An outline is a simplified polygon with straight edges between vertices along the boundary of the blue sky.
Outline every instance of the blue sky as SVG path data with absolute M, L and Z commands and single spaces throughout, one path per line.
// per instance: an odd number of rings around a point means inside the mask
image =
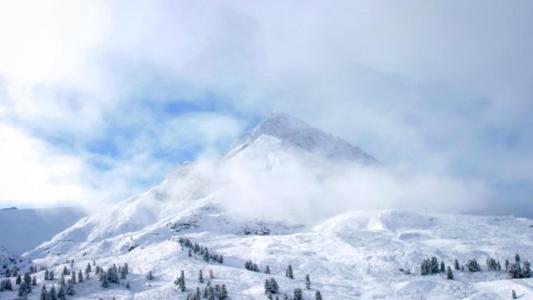
M 431 174 L 466 182 L 483 190 L 487 212 L 533 215 L 533 130 L 533 39 L 529 31 L 533 27 L 532 4 L 527 1 L 470 1 L 466 3 L 443 1 L 415 1 L 403 6 L 393 1 L 340 1 L 332 4 L 310 1 L 275 1 L 259 4 L 238 1 L 198 2 L 167 1 L 127 2 L 56 1 L 37 3 L 19 1 L 0 4 L 0 164 L 0 180 L 7 187 L 0 191 L 0 206 L 47 206 L 116 201 L 140 191 L 161 180 L 170 169 L 185 160 L 222 154 L 236 137 L 273 111 L 284 111 L 356 144 L 386 164 L 420 174 Z

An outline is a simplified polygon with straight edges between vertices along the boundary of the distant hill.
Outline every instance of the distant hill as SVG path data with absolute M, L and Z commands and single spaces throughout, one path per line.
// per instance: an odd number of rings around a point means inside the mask
M 0 209 L 0 245 L 6 248 L 13 254 L 19 255 L 34 248 L 43 242 L 49 240 L 56 234 L 69 227 L 85 215 L 83 211 L 77 208 L 68 207 L 56 208 L 28 209 L 18 209 L 14 207 Z

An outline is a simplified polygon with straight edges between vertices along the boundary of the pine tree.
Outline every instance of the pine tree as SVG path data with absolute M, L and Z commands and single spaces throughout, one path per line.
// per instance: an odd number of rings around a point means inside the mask
M 129 281 L 127 282 L 125 287 L 127 288 L 125 289 L 130 289 L 131 288 L 130 283 Z
M 279 286 L 274 278 L 270 278 L 270 283 L 271 291 L 273 294 L 277 294 L 279 291 Z
M 526 259 L 523 263 L 522 274 L 521 278 L 530 278 L 531 276 L 531 271 L 530 264 Z
M 32 278 L 32 285 L 35 286 L 37 285 L 37 282 L 35 274 Z
M 268 295 L 272 293 L 271 290 L 271 283 L 269 279 L 267 279 L 265 281 L 264 288 L 264 292 L 267 296 Z
M 460 266 L 458 261 L 456 258 L 454 261 L 454 269 L 458 271 L 459 269 L 460 271 Z
M 512 299 L 518 299 L 518 298 L 514 289 L 512 291 Z
M 270 274 L 271 273 L 270 270 L 269 266 L 267 265 L 265 269 L 265 274 Z
M 199 278 L 198 276 L 199 283 L 204 283 L 203 273 L 202 270 L 199 270 Z
M 146 279 L 150 281 L 152 281 L 154 278 L 153 274 L 152 276 L 152 271 L 150 270 L 146 276 Z
M 519 278 L 521 277 L 522 273 L 519 263 L 511 263 L 508 268 L 508 273 L 510 278 L 514 279 Z
M 310 289 L 311 287 L 310 277 L 309 274 L 306 274 L 305 279 L 305 283 L 306 289 Z
M 47 300 L 49 299 L 47 290 L 45 285 L 43 283 L 43 288 L 42 286 L 40 297 L 39 295 L 39 300 Z
M 85 273 L 87 274 L 91 272 L 92 270 L 90 263 L 87 263 L 87 265 L 85 269 Z
M 219 292 L 218 297 L 220 300 L 224 300 L 227 299 L 228 295 L 228 292 L 227 292 L 225 284 L 222 284 L 222 285 Z
M 81 270 L 79 270 L 78 275 L 78 282 L 81 283 L 84 281 L 83 274 Z
M 509 267 L 510 264 L 508 259 L 505 259 L 505 270 L 508 271 Z
M 102 272 L 100 279 L 101 277 L 101 283 L 102 281 L 101 285 L 103 288 L 107 288 L 109 287 L 109 283 L 107 275 L 105 272 Z
M 70 281 L 72 284 L 76 284 L 77 283 L 76 272 L 73 270 L 71 273 L 71 277 Z
M 440 266 L 440 272 L 443 273 L 446 271 L 445 265 L 443 261 L 441 261 Z
M 319 290 L 317 290 L 315 294 L 315 300 L 322 300 L 322 298 L 321 294 Z
M 57 298 L 60 300 L 65 300 L 66 298 L 66 292 L 64 286 L 60 286 L 59 290 L 57 294 Z
M 481 271 L 481 267 L 480 266 L 476 260 L 477 259 L 472 259 L 467 261 L 467 267 L 470 272 L 477 272 Z
M 181 292 L 184 292 L 186 290 L 185 279 L 184 273 L 183 269 L 180 273 L 180 275 L 174 282 L 178 287 Z
M 65 265 L 62 273 L 62 274 L 66 276 L 66 275 L 70 275 L 69 274 L 68 270 L 66 266 Z
M 53 287 L 51 287 L 49 292 L 48 295 L 49 300 L 57 300 L 57 295 L 56 290 L 54 285 L 51 286 Z
M 47 268 L 45 271 L 44 278 L 44 280 L 49 280 L 49 272 Z
M 454 278 L 454 276 L 452 270 L 450 266 L 447 267 L 446 275 L 448 280 L 453 280 Z
M 520 258 L 519 254 L 515 254 L 515 261 L 516 263 L 520 263 Z
M 210 279 L 214 279 L 214 275 L 212 269 L 209 270 Z
M 294 288 L 294 293 L 293 300 L 303 300 L 302 290 L 300 288 L 296 288 L 295 290 Z
M 292 266 L 289 264 L 286 270 L 286 277 L 291 278 L 289 279 L 294 279 Z
M 196 289 L 196 293 L 195 295 L 197 300 L 200 300 L 201 298 L 200 288 L 197 286 Z
M 16 278 L 16 282 L 15 280 L 16 285 L 20 285 L 22 281 L 22 279 L 19 273 Z
M 66 294 L 70 296 L 74 295 L 75 294 L 74 287 L 74 283 L 71 281 L 69 281 L 69 282 L 66 289 Z

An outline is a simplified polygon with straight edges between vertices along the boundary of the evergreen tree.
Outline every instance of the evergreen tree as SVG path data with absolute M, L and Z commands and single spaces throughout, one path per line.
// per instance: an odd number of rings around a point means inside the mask
M 305 283 L 306 289 L 310 289 L 311 287 L 310 277 L 309 274 L 306 274 L 305 279 Z
M 81 283 L 84 281 L 83 274 L 81 270 L 79 270 L 78 275 L 78 282 Z
M 267 296 L 268 295 L 272 293 L 271 290 L 271 283 L 269 279 L 267 279 L 265 281 L 264 288 L 264 292 Z
M 531 271 L 530 264 L 526 259 L 523 263 L 522 274 L 521 278 L 530 278 L 531 276 Z
M 303 300 L 302 290 L 300 288 L 296 288 L 295 290 L 294 288 L 294 293 L 293 300 Z
M 265 269 L 265 274 L 270 274 L 271 273 L 270 270 L 269 266 L 267 265 Z
M 431 267 L 430 269 L 433 274 L 439 273 L 439 263 L 437 258 L 435 257 L 431 257 Z
M 514 289 L 512 291 L 512 299 L 518 299 L 518 298 Z
M 505 270 L 508 271 L 509 267 L 510 264 L 508 259 L 505 259 Z
M 49 280 L 49 272 L 47 268 L 45 271 L 44 278 L 44 280 Z
M 196 293 L 195 295 L 196 299 L 200 300 L 201 298 L 200 288 L 197 286 L 196 289 Z
M 515 261 L 516 263 L 520 263 L 520 258 L 519 254 L 515 254 Z
M 127 288 L 125 289 L 130 289 L 131 288 L 130 283 L 129 281 L 127 282 L 125 287 Z
M 32 285 L 35 286 L 37 285 L 37 282 L 35 274 L 32 278 Z
M 22 281 L 22 279 L 19 273 L 16 278 L 16 285 L 20 285 Z
M 270 278 L 270 283 L 271 291 L 273 294 L 277 294 L 279 291 L 279 286 L 274 278 Z
M 202 270 L 199 270 L 199 275 L 198 279 L 200 283 L 204 283 L 203 273 Z
M 154 278 L 152 274 L 152 273 L 151 269 L 146 276 L 146 279 L 150 281 L 152 281 Z
M 477 272 L 481 271 L 481 267 L 480 266 L 476 260 L 477 259 L 472 259 L 467 261 L 467 267 L 470 272 Z
M 184 292 L 186 290 L 185 279 L 184 272 L 185 271 L 181 270 L 180 275 L 175 281 L 174 283 L 176 284 L 181 292 Z
M 487 258 L 486 262 L 487 266 L 487 269 L 490 271 L 497 271 L 498 269 L 498 264 L 495 259 L 491 258 Z
M 65 300 L 66 298 L 66 293 L 65 288 L 63 285 L 59 287 L 59 290 L 57 294 L 57 299 L 60 300 Z
M 101 285 L 103 288 L 107 288 L 109 287 L 109 283 L 108 278 L 105 273 L 106 272 L 102 272 L 101 277 L 101 283 L 102 281 Z M 151 280 L 150 278 L 149 280 Z
M 453 280 L 454 278 L 454 276 L 452 270 L 450 266 L 447 267 L 446 275 L 448 280 Z
M 49 292 L 48 295 L 49 300 L 57 300 L 57 295 L 56 290 L 54 285 L 51 286 L 53 287 L 51 287 Z
M 210 279 L 214 279 L 214 275 L 212 269 L 209 270 Z
M 49 280 L 54 280 L 55 278 L 53 270 L 51 270 L 49 274 Z
M 87 265 L 85 269 L 85 273 L 87 274 L 91 272 L 92 271 L 91 264 L 89 263 L 87 263 Z
M 322 298 L 321 294 L 319 290 L 317 290 L 315 294 L 315 300 L 322 300 Z
M 218 299 L 223 300 L 227 299 L 228 295 L 228 292 L 227 292 L 225 284 L 221 284 L 223 285 L 220 287 L 218 295 Z
M 286 270 L 286 277 L 291 278 L 289 279 L 294 279 L 292 266 L 289 264 Z
M 47 300 L 49 299 L 48 294 L 48 292 L 45 285 L 44 284 L 41 290 L 41 293 L 39 297 L 39 300 Z
M 71 277 L 70 281 L 72 284 L 76 284 L 77 283 L 76 272 L 73 270 L 71 273 Z
M 68 270 L 66 266 L 64 266 L 62 274 L 66 276 L 66 275 L 70 275 L 69 274 Z
M 513 279 L 520 278 L 522 274 L 521 269 L 519 263 L 511 263 L 508 268 L 508 271 L 507 271 L 510 277 L 511 278 Z
M 66 289 L 66 294 L 70 296 L 74 295 L 75 294 L 74 287 L 74 283 L 71 281 L 69 281 L 69 282 Z
M 66 283 L 64 275 L 62 274 L 60 278 L 59 284 L 62 286 L 64 286 Z
M 455 270 L 460 270 L 460 265 L 457 259 L 455 259 L 454 262 L 454 266 Z
M 440 266 L 440 272 L 443 273 L 446 271 L 445 265 L 443 261 L 441 261 Z

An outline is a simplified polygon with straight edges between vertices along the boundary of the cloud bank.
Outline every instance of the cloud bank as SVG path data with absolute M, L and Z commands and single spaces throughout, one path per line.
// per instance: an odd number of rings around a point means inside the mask
M 414 174 L 438 175 L 456 181 L 482 182 L 487 187 L 485 211 L 493 213 L 531 214 L 533 156 L 532 113 L 533 41 L 529 33 L 533 20 L 529 1 L 470 1 L 466 3 L 411 1 L 408 6 L 391 1 L 335 2 L 302 1 L 253 4 L 242 1 L 198 2 L 192 3 L 177 1 L 80 2 L 54 1 L 39 4 L 21 1 L 0 4 L 0 124 L 14 130 L 19 140 L 30 139 L 43 147 L 35 147 L 39 157 L 46 157 L 51 150 L 59 159 L 44 163 L 42 159 L 17 159 L 27 164 L 23 169 L 62 169 L 62 161 L 74 160 L 77 167 L 60 174 L 80 192 L 61 192 L 65 184 L 48 184 L 53 180 L 37 176 L 26 184 L 47 186 L 54 191 L 41 190 L 42 200 L 30 199 L 32 195 L 12 193 L 0 197 L 0 203 L 31 203 L 35 205 L 67 200 L 58 194 L 70 194 L 75 202 L 119 199 L 156 182 L 178 161 L 194 158 L 202 152 L 222 153 L 232 139 L 271 111 L 286 111 L 358 145 L 387 165 L 410 170 Z M 4 168 L 2 178 L 15 171 Z M 9 153 L 23 153 L 12 147 Z

